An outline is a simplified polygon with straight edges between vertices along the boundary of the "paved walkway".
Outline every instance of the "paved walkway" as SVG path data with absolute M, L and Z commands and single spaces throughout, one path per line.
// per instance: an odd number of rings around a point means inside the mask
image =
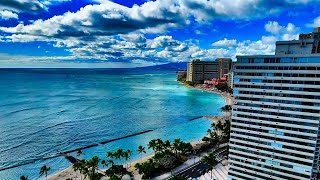
M 187 169 L 193 165 L 199 162 L 200 162 L 202 157 L 207 155 L 208 153 L 205 152 L 200 154 L 200 158 L 199 156 L 193 156 L 195 155 L 190 156 L 190 158 L 185 162 L 181 165 L 173 169 L 172 173 L 170 172 L 165 173 L 157 177 L 152 178 L 152 180 L 161 180 L 166 179 L 172 175 L 176 174 L 186 169 Z M 228 145 L 228 143 L 224 143 L 226 144 L 222 144 L 218 147 L 214 149 L 209 150 L 209 152 L 211 152 L 216 149 L 224 147 Z

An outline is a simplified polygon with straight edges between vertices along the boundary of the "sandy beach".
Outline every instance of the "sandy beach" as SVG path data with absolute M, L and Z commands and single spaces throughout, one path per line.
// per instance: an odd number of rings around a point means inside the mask
M 73 167 L 70 167 L 66 169 L 48 177 L 48 180 L 64 180 L 70 178 L 68 179 L 77 180 L 90 180 L 87 178 L 84 179 L 84 178 L 83 174 L 81 179 L 80 174 L 79 172 L 75 172 L 72 168 Z M 138 172 L 134 169 L 135 164 L 147 161 L 147 160 L 153 156 L 154 155 L 150 155 L 146 156 L 143 156 L 142 159 L 140 159 L 129 162 L 129 171 L 132 172 L 135 178 L 136 179 L 140 179 L 139 176 Z M 107 177 L 103 177 L 102 180 L 107 179 Z M 101 169 L 101 171 L 105 171 L 105 169 Z
M 75 172 L 72 168 L 73 167 L 70 167 L 66 169 L 50 176 L 48 176 L 48 180 L 64 180 L 68 179 L 77 180 L 90 180 L 87 178 L 84 179 L 84 176 L 81 177 L 79 172 Z M 149 159 L 154 155 L 152 154 L 153 155 L 143 156 L 142 159 L 139 159 L 129 162 L 129 168 L 128 170 L 134 175 L 134 179 L 138 179 L 137 180 L 141 179 L 141 177 L 138 173 L 135 168 L 134 169 L 135 164 L 147 161 Z M 201 141 L 197 140 L 199 141 L 195 141 L 189 142 L 193 145 L 191 146 L 196 146 L 204 142 L 200 140 Z M 102 180 L 106 180 L 107 178 L 108 177 L 103 177 Z M 106 169 L 101 169 L 101 171 L 104 171 Z
M 75 172 L 72 168 L 73 167 L 70 167 L 66 169 L 48 177 L 48 180 L 64 180 L 70 178 L 68 179 L 77 180 L 81 180 L 80 174 L 79 172 Z M 142 159 L 140 159 L 129 162 L 129 171 L 133 173 L 136 180 L 136 177 L 140 177 L 139 176 L 138 172 L 134 169 L 135 164 L 139 163 L 144 162 L 151 158 L 154 155 L 150 155 L 146 156 L 143 156 Z M 89 179 L 87 178 L 84 179 L 83 174 L 82 176 L 82 180 L 87 180 Z M 102 180 L 107 179 L 106 177 L 103 177 Z M 105 169 L 101 169 L 101 171 L 105 171 Z
M 203 91 L 208 92 L 219 95 L 225 99 L 226 106 L 227 105 L 233 105 L 234 101 L 234 100 L 233 96 L 225 92 L 220 92 L 214 88 L 212 87 L 206 87 L 206 85 L 202 84 L 194 86 L 190 86 L 181 82 L 180 83 L 182 84 L 189 88 L 190 88 Z

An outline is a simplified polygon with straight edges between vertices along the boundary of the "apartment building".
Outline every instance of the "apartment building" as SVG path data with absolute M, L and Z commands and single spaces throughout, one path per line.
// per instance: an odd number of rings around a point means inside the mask
M 231 70 L 227 75 L 227 85 L 233 89 L 234 85 L 234 78 L 233 80 L 234 76 L 233 70 Z
M 219 78 L 222 78 L 229 73 L 232 67 L 232 63 L 233 63 L 231 59 L 229 58 L 217 58 L 216 60 L 219 64 Z
M 193 60 L 189 62 L 188 61 L 187 70 L 187 79 L 185 80 L 190 81 L 196 83 L 202 83 L 206 80 L 207 80 L 215 78 L 222 78 L 224 74 L 227 74 L 231 68 L 232 64 L 232 60 L 229 58 L 219 58 L 215 61 L 201 61 L 198 59 Z
M 235 104 L 233 108 L 229 156 L 230 168 L 228 174 L 228 180 L 258 179 L 283 180 L 309 180 L 315 178 L 319 169 L 320 141 L 320 55 L 318 50 L 319 40 L 319 29 L 315 29 L 315 32 L 307 34 L 300 35 L 299 40 L 276 42 L 276 55 L 240 56 L 237 57 L 237 62 L 234 68 L 234 88 Z

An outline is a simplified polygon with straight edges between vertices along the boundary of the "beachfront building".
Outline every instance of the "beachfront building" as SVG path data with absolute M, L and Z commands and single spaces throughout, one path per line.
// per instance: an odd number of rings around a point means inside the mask
M 204 84 L 217 86 L 218 85 L 227 85 L 227 78 L 228 77 L 224 76 L 221 78 L 214 78 L 209 80 L 205 80 L 204 83 Z
M 228 58 L 219 58 L 215 61 L 201 61 L 198 59 L 193 60 L 187 63 L 187 76 L 186 81 L 190 81 L 194 83 L 202 84 L 206 80 L 212 79 L 215 78 L 219 79 L 223 77 L 224 74 L 228 73 L 231 68 L 232 64 L 232 60 Z
M 284 180 L 290 179 L 295 180 L 308 180 L 316 178 L 319 167 L 320 145 L 320 72 L 319 29 L 314 32 L 307 35 L 300 35 L 299 40 L 276 42 L 276 55 L 237 56 L 237 62 L 234 68 L 234 89 L 235 103 L 233 107 L 229 157 L 230 168 L 228 174 L 228 180 L 259 179 Z
M 218 77 L 219 71 L 219 63 L 215 61 L 200 61 L 199 59 L 195 59 L 190 62 L 188 62 L 187 67 L 187 77 L 186 81 L 190 81 L 194 83 L 201 83 L 201 84 L 206 80 Z
M 181 82 L 187 81 L 186 80 L 187 75 L 187 71 L 186 71 L 182 70 L 184 71 L 179 71 L 177 72 L 178 76 L 177 74 L 177 80 Z
M 233 86 L 234 82 L 234 74 L 232 69 L 227 75 L 227 85 L 231 88 L 233 89 L 234 85 Z
M 232 68 L 232 64 L 233 64 L 232 60 L 229 58 L 217 58 L 216 61 L 218 61 L 219 65 L 219 76 L 218 78 L 220 79 L 224 77 L 225 75 L 229 73 Z
M 235 65 L 235 62 L 232 62 L 231 69 L 230 68 L 229 73 L 226 74 L 227 80 L 227 85 L 231 88 L 233 89 L 234 87 L 234 74 L 233 69 Z

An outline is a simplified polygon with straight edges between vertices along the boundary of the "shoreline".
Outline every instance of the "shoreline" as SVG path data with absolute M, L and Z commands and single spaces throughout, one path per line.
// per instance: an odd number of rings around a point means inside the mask
M 82 179 L 79 172 L 75 172 L 72 168 L 72 166 L 71 166 L 67 168 L 48 176 L 48 180 L 57 180 L 64 179 L 81 180 L 81 179 L 85 180 L 88 178 L 84 179 L 82 176 Z M 216 91 L 215 92 L 213 88 L 207 88 L 203 87 L 200 85 L 195 86 L 195 87 L 187 85 L 181 82 L 178 82 L 184 85 L 185 87 L 197 90 L 199 90 L 207 92 L 221 96 L 225 100 L 225 104 L 228 105 L 233 105 L 233 97 L 229 94 Z M 142 157 L 142 161 L 140 158 L 129 162 L 130 166 L 128 170 L 133 173 L 134 179 L 140 179 L 140 176 L 136 170 L 135 171 L 134 165 L 138 163 L 144 162 L 151 158 L 154 154 L 143 156 Z M 211 121 L 215 122 L 219 121 L 223 119 L 223 116 L 202 116 L 205 118 Z M 196 140 L 194 141 L 190 141 L 191 145 L 194 147 L 200 144 L 205 143 L 201 140 Z M 104 179 L 108 179 L 105 177 L 101 178 Z M 99 169 L 103 171 L 106 169 Z
M 72 168 L 72 166 L 71 166 L 67 168 L 48 176 L 47 180 L 59 180 L 64 179 L 81 180 L 80 174 L 79 172 L 75 172 Z M 126 164 L 130 164 L 128 171 L 132 172 L 134 179 L 140 179 L 140 176 L 137 171 L 134 167 L 135 164 L 140 163 L 146 162 L 146 161 L 154 156 L 154 154 L 149 155 L 143 156 L 142 155 L 142 159 L 140 158 L 129 162 Z M 196 140 L 190 142 L 193 147 L 197 146 L 203 143 L 205 143 L 201 140 Z M 84 179 L 82 175 L 82 180 L 88 180 L 88 178 L 86 178 Z M 107 178 L 107 177 L 103 177 L 102 180 L 108 179 Z M 105 169 L 98 169 L 101 171 L 105 171 Z M 214 120 L 212 119 L 205 117 L 209 120 Z M 213 116 L 209 116 L 207 117 L 211 117 Z
M 76 180 L 90 180 L 87 178 L 81 178 L 80 173 L 73 170 L 72 165 L 68 167 L 52 174 L 50 175 L 48 175 L 48 180 L 63 180 L 67 179 Z M 153 154 L 147 154 L 143 156 L 142 157 L 142 161 L 141 158 L 130 161 L 126 164 L 130 164 L 128 171 L 132 172 L 134 179 L 141 179 L 141 178 L 137 171 L 134 167 L 135 164 L 139 163 L 144 162 L 153 157 L 155 155 Z M 224 117 L 222 116 L 202 116 L 205 118 L 209 121 L 215 122 L 219 121 Z M 187 141 L 193 146 L 194 147 L 195 147 L 204 143 L 205 142 L 200 139 L 198 140 Z M 108 178 L 104 177 L 100 179 L 102 180 L 106 180 Z M 107 169 L 98 169 L 101 171 L 105 171 Z M 42 178 L 41 180 L 46 180 L 46 178 Z
M 234 98 L 229 94 L 224 92 L 220 92 L 213 88 L 211 88 L 203 87 L 203 84 L 200 84 L 195 86 L 191 86 L 179 81 L 176 81 L 179 83 L 183 85 L 188 88 L 190 88 L 196 90 L 200 90 L 206 92 L 207 92 L 218 95 L 224 98 L 225 100 L 225 104 L 228 105 L 233 105 L 234 103 Z

